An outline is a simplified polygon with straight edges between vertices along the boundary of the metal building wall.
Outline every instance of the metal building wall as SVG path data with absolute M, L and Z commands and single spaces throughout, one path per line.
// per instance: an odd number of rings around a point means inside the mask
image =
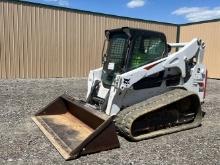
M 86 12 L 82 12 L 74 10 L 61 9 L 40 5 L 36 5 L 20 2 L 1 1 L 0 4 L 0 78 L 37 78 L 60 77 L 76 77 L 87 76 L 89 70 L 101 66 L 101 54 L 104 38 L 104 30 L 106 29 L 127 26 L 161 31 L 166 33 L 169 42 L 176 42 L 176 26 L 168 24 L 161 24 L 143 21 L 138 21 L 133 19 L 110 16 Z
M 206 45 L 205 56 L 205 63 L 208 69 L 208 77 L 213 78 L 220 78 L 220 20 L 218 21 L 210 22 L 206 22 L 195 24 L 181 26 L 180 31 L 180 41 L 186 42 L 191 40 L 193 37 L 197 37 L 200 38 L 205 41 Z

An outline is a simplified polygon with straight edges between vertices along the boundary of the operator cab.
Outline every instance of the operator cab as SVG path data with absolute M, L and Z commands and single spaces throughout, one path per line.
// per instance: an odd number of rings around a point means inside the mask
M 124 27 L 119 29 L 107 30 L 105 32 L 106 40 L 103 49 L 104 53 L 102 63 L 103 61 L 103 69 L 101 78 L 104 86 L 109 89 L 113 81 L 117 74 L 121 74 L 135 69 L 147 64 L 155 61 L 165 57 L 168 55 L 168 48 L 167 44 L 166 37 L 163 33 L 146 30 Z M 107 45 L 106 43 L 107 40 Z

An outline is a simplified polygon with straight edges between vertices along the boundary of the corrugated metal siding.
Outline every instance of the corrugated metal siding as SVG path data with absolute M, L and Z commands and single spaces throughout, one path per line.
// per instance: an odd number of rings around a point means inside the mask
M 220 78 L 220 21 L 218 22 L 209 22 L 200 24 L 196 24 L 184 26 L 181 27 L 180 34 L 180 41 L 184 41 L 183 42 L 191 40 L 193 37 L 197 37 L 200 38 L 205 41 L 206 45 L 205 56 L 205 63 L 208 69 L 208 76 L 211 78 Z
M 125 26 L 148 29 L 159 31 L 166 33 L 169 42 L 176 42 L 176 26 L 152 23 L 147 23 L 142 21 L 138 21 L 121 18 L 115 18 L 106 16 L 60 9 L 61 10 L 50 8 L 25 4 L 2 1 L 0 4 L 0 47 L 0 78 L 35 78 L 87 76 L 90 69 L 93 69 L 101 66 L 101 55 L 104 38 L 104 30 L 107 29 Z

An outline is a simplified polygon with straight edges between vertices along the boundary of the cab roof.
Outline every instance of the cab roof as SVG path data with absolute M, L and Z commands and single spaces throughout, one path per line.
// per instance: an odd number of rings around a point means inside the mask
M 166 39 L 166 37 L 164 33 L 155 31 L 142 29 L 127 27 L 123 27 L 121 28 L 112 29 L 108 30 L 105 30 L 105 34 L 106 38 L 108 38 L 113 34 L 117 34 L 124 33 L 130 38 L 132 38 L 136 36 L 143 36 L 141 35 L 147 36 L 145 35 L 153 36 L 157 36 L 164 39 L 165 41 Z

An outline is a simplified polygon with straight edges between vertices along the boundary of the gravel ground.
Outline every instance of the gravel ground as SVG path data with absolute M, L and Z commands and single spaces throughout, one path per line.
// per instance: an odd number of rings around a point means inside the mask
M 38 128 L 32 121 L 30 117 L 42 107 L 46 105 L 56 97 L 64 93 L 81 98 L 83 98 L 86 92 L 86 79 L 57 79 L 35 80 L 19 80 L 0 80 L 0 164 L 45 164 L 49 165 L 56 164 L 220 164 L 220 124 L 219 120 L 220 116 L 220 80 L 208 80 L 208 87 L 206 103 L 201 107 L 206 113 L 201 127 L 168 135 L 163 136 L 156 138 L 139 142 L 128 142 L 124 138 L 119 137 L 121 148 L 81 157 L 77 160 L 67 161 L 63 159 Z

